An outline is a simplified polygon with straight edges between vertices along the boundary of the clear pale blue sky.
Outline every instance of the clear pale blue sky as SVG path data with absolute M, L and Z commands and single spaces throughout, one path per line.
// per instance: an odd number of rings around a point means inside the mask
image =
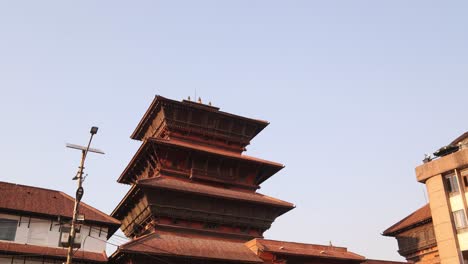
M 128 138 L 156 93 L 178 100 L 196 94 L 225 111 L 271 121 L 271 125 L 254 139 L 246 154 L 284 163 L 287 167 L 264 184 L 261 192 L 295 203 L 297 208 L 278 219 L 266 234 L 268 238 L 345 246 L 350 250 L 368 257 L 400 260 L 395 239 L 380 236 L 382 231 L 425 203 L 422 185 L 415 181 L 414 167 L 421 163 L 424 153 L 429 153 L 449 142 L 467 129 L 466 102 L 468 95 L 468 3 L 464 1 L 360 1 L 147 1 L 0 1 L 0 99 L 2 180 L 57 189 L 73 194 L 76 186 L 71 179 L 77 171 L 80 153 L 64 148 L 66 142 L 85 144 L 91 124 L 101 127 L 93 145 L 107 151 L 105 156 L 89 155 L 84 201 L 110 214 L 129 188 L 114 182 L 141 143 Z

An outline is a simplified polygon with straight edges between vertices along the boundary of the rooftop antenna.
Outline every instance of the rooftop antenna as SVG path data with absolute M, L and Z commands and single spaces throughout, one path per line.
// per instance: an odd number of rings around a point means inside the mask
M 93 137 L 98 131 L 98 127 L 92 127 L 90 131 L 91 135 L 87 146 L 86 147 L 78 145 L 72 144 L 66 144 L 66 147 L 81 150 L 82 154 L 80 165 L 78 171 L 76 175 L 72 180 L 78 180 L 78 186 L 75 197 L 73 214 L 70 231 L 68 242 L 67 260 L 65 264 L 71 264 L 72 262 L 74 241 L 76 233 L 75 224 L 76 226 L 78 215 L 79 209 L 79 205 L 84 193 L 84 190 L 82 186 L 85 160 L 87 156 L 88 152 L 92 152 L 100 154 L 104 154 L 104 152 L 100 150 L 91 148 L 90 147 Z

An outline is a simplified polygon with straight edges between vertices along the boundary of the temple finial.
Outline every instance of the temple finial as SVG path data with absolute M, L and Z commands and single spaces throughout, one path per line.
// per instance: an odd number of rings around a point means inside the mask
M 202 101 L 200 96 L 198 99 L 198 103 L 200 103 L 201 105 Z
M 188 97 L 188 101 L 191 101 L 191 97 L 189 95 Z

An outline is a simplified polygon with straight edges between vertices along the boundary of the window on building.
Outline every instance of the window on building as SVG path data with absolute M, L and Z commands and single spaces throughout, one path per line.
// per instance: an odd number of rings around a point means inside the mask
M 445 176 L 446 187 L 448 192 L 452 194 L 453 193 L 458 193 L 459 191 L 458 183 L 456 175 L 454 173 Z
M 467 187 L 468 187 L 468 169 L 464 169 L 460 171 L 462 177 L 464 182 L 464 186 Z
M 454 211 L 453 214 L 455 225 L 457 229 L 463 229 L 468 227 L 467 221 L 466 219 L 464 210 L 457 210 L 459 211 Z
M 17 220 L 7 219 L 1 219 L 0 217 L 0 240 L 4 240 L 13 241 L 15 240 L 16 230 L 18 225 L 18 221 Z

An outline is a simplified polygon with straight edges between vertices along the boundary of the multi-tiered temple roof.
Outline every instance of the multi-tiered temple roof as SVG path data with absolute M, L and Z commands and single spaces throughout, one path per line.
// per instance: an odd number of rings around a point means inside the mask
M 158 245 L 160 249 L 176 247 L 184 248 L 185 253 L 169 250 L 180 258 L 188 257 L 227 261 L 235 254 L 237 260 L 247 263 L 261 262 L 243 243 L 254 238 L 263 238 L 262 234 L 270 227 L 275 218 L 294 208 L 293 204 L 261 194 L 256 191 L 262 183 L 284 167 L 282 164 L 244 155 L 245 148 L 256 135 L 267 126 L 268 122 L 239 116 L 220 111 L 219 108 L 185 100 L 181 102 L 168 99 L 157 95 L 130 138 L 142 141 L 142 145 L 119 178 L 117 182 L 132 185 L 130 190 L 111 215 L 122 221 L 121 230 L 134 241 L 118 249 L 114 259 L 121 259 L 129 252 L 145 252 L 149 250 L 155 255 L 165 255 L 153 249 L 142 248 L 138 241 L 144 241 L 148 245 Z M 215 248 L 219 248 L 217 252 L 204 255 L 202 248 Z M 196 239 L 197 243 L 191 242 L 191 238 Z
M 118 179 L 119 183 L 128 184 L 132 187 L 111 215 L 122 221 L 122 231 L 133 240 L 123 245 L 111 256 L 111 261 L 118 264 L 141 263 L 204 263 L 279 263 L 283 264 L 310 263 L 363 263 L 365 258 L 340 247 L 313 245 L 263 239 L 263 234 L 271 225 L 276 218 L 294 208 L 293 204 L 257 192 L 261 184 L 283 168 L 282 164 L 244 155 L 245 148 L 255 136 L 267 126 L 268 122 L 235 115 L 221 111 L 216 107 L 186 100 L 178 102 L 157 95 L 130 138 L 142 141 L 142 145 Z

